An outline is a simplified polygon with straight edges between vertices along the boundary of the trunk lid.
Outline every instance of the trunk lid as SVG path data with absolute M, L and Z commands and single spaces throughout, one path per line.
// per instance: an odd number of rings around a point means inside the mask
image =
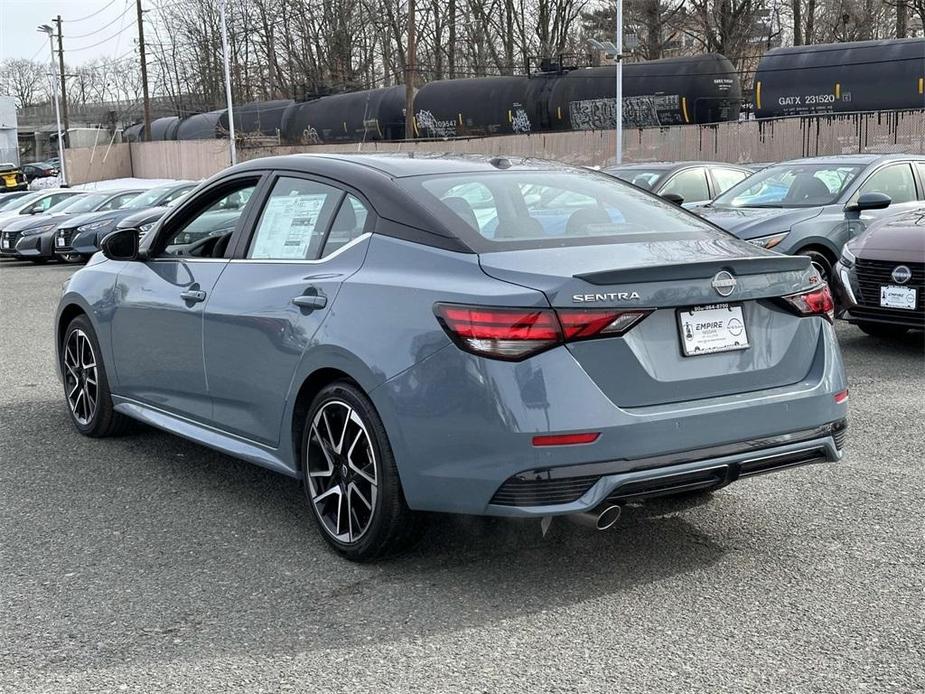
M 628 241 L 610 244 L 486 253 L 479 257 L 484 272 L 492 277 L 542 291 L 553 307 L 560 309 L 597 309 L 616 308 L 649 309 L 653 312 L 622 336 L 569 343 L 567 349 L 603 391 L 619 407 L 637 407 L 701 399 L 793 384 L 805 379 L 812 368 L 819 343 L 820 321 L 798 317 L 778 302 L 779 297 L 800 292 L 819 282 L 806 257 L 778 255 L 730 238 L 699 238 L 664 241 Z M 679 309 L 727 303 L 741 309 L 749 345 L 746 349 L 688 356 L 683 353 Z M 737 281 L 730 296 L 722 297 L 712 284 L 717 274 L 726 271 Z

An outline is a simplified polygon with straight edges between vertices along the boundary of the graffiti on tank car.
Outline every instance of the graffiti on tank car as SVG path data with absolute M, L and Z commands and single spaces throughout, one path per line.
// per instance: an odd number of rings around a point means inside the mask
M 309 126 L 303 130 L 302 137 L 302 142 L 305 144 L 321 144 L 322 141 L 317 130 L 313 127 Z
M 424 136 L 433 137 L 454 137 L 456 134 L 456 123 L 452 120 L 438 120 L 429 110 L 422 110 L 417 112 L 416 117 L 418 127 Z
M 511 126 L 514 133 L 524 134 L 531 132 L 531 123 L 524 107 L 518 103 L 514 103 L 512 110 L 513 114 L 511 122 Z
M 623 98 L 623 127 L 652 127 L 679 124 L 683 121 L 680 112 L 680 97 L 676 95 L 646 95 Z M 569 102 L 569 112 L 571 127 L 575 130 L 588 130 L 609 129 L 615 127 L 614 98 L 575 101 Z

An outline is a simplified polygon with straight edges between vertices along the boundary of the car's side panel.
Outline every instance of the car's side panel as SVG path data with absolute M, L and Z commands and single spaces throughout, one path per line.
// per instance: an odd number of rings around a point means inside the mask
M 323 261 L 265 261 L 242 259 L 233 260 L 216 285 L 206 308 L 203 335 L 206 375 L 214 406 L 213 422 L 230 432 L 272 445 L 279 443 L 281 417 L 286 404 L 285 397 L 302 354 L 329 313 L 335 311 L 355 312 L 352 306 L 337 303 L 338 291 L 343 281 L 361 266 L 370 238 L 366 235 L 337 255 Z M 292 300 L 303 296 L 322 297 L 325 303 L 318 307 L 300 307 Z
M 204 301 L 187 298 L 190 292 L 204 292 L 207 299 L 228 261 L 220 259 L 163 258 L 149 261 L 124 263 L 114 289 L 115 303 L 111 318 L 113 366 L 118 378 L 118 394 L 183 415 L 209 420 L 212 414 L 212 405 L 208 390 L 203 362 L 202 341 Z

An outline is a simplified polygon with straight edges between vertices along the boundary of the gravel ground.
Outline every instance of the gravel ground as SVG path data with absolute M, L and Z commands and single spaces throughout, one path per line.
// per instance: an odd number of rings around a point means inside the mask
M 706 504 L 684 507 L 664 501 L 628 509 L 615 532 L 597 534 L 558 520 L 543 539 L 537 524 L 439 516 L 414 554 L 375 565 L 353 565 L 334 556 L 317 536 L 297 482 L 147 428 L 125 438 L 91 441 L 72 430 L 52 364 L 52 315 L 61 283 L 73 268 L 3 261 L 0 275 L 0 692 L 184 691 L 441 692 L 925 692 L 925 366 L 921 336 L 893 344 L 868 337 L 847 324 L 837 328 L 850 375 L 852 412 L 848 451 L 843 463 L 805 468 L 745 481 L 720 491 Z

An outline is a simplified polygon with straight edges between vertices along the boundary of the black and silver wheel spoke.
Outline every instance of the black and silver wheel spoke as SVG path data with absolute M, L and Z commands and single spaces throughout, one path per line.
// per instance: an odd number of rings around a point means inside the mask
M 306 454 L 307 483 L 315 509 L 326 531 L 340 542 L 355 542 L 367 531 L 374 515 L 378 486 L 375 458 L 368 431 L 359 414 L 348 404 L 339 400 L 333 400 L 324 404 L 317 412 L 311 423 Z
M 88 425 L 95 415 L 99 393 L 99 379 L 97 371 L 97 359 L 88 336 L 81 330 L 77 329 L 70 333 L 65 344 L 63 360 L 66 372 L 64 376 L 67 401 L 74 417 L 81 425 Z

